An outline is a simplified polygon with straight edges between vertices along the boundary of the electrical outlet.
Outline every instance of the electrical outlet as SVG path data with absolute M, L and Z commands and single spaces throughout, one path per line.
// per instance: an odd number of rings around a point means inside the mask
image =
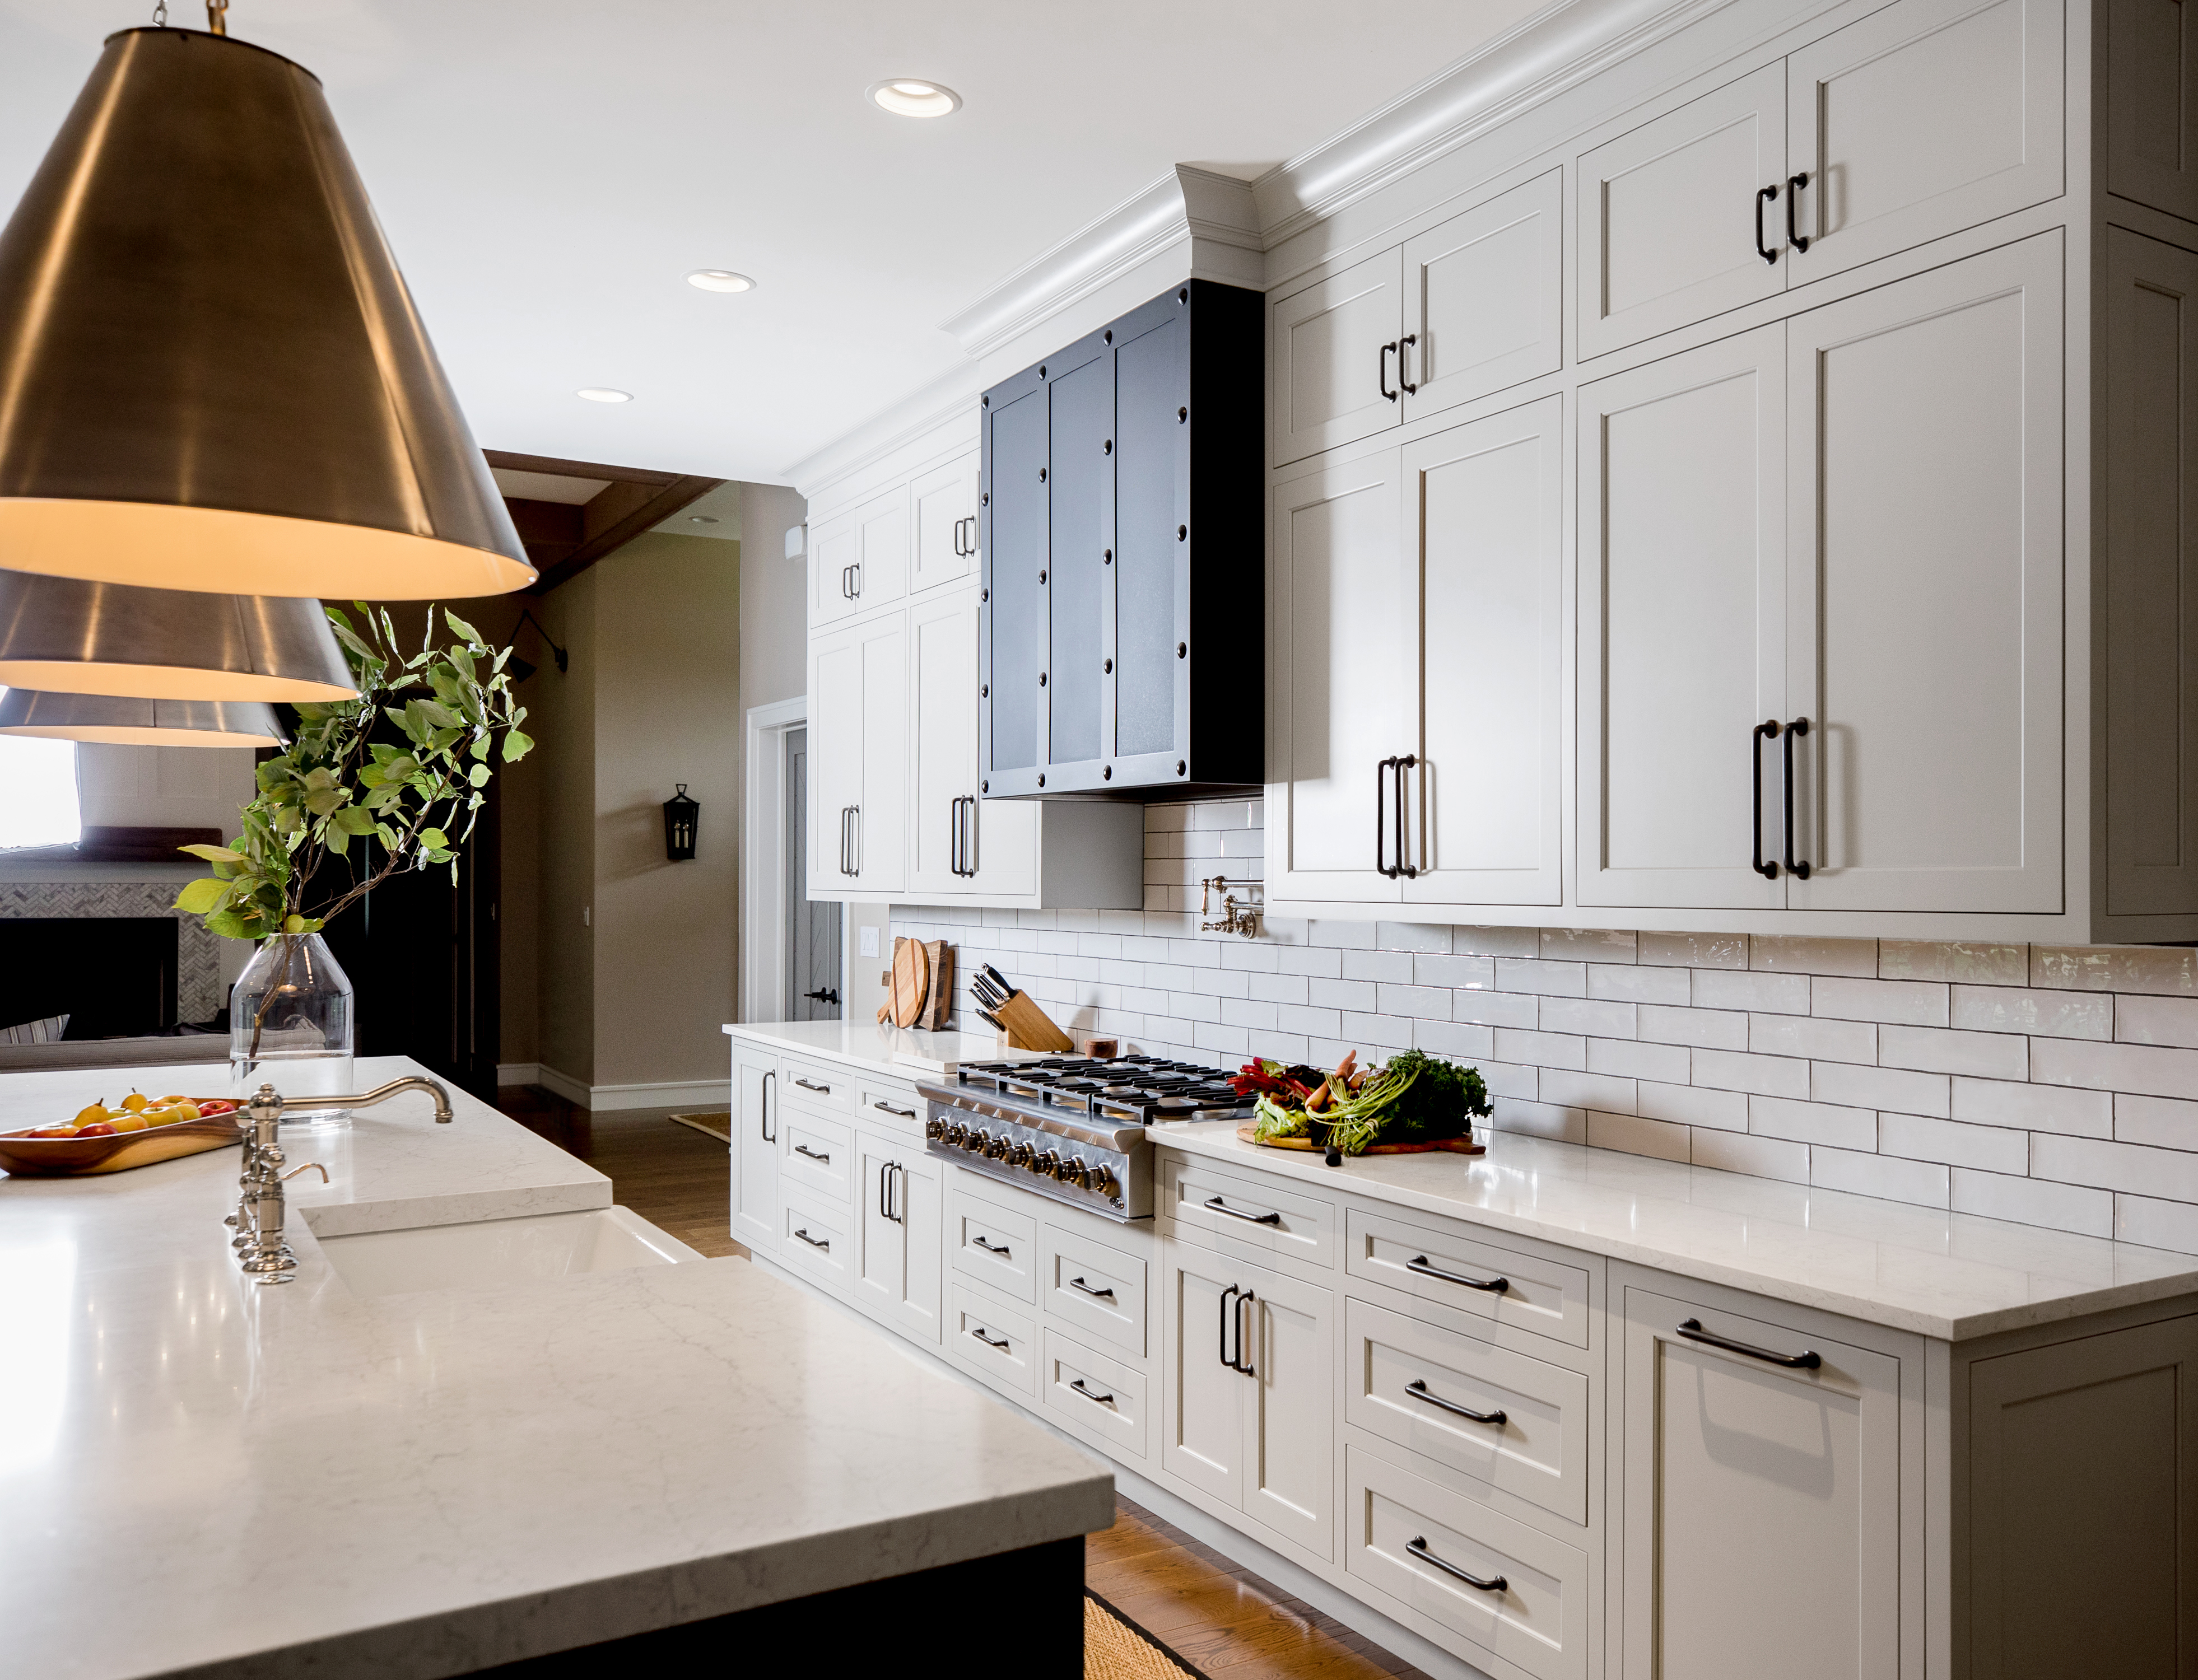
M 864 926 L 859 928 L 859 954 L 865 957 L 878 957 L 881 954 L 880 929 L 874 926 Z

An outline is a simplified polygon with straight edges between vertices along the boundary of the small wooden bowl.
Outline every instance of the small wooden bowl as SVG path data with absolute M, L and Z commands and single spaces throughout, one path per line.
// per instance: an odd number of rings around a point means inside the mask
M 241 1110 L 144 1130 L 88 1137 L 35 1138 L 20 1132 L 0 1134 L 0 1169 L 15 1177 L 76 1177 L 120 1171 L 239 1143 L 242 1135 Z M 194 1101 L 230 1101 L 234 1099 L 210 1097 Z

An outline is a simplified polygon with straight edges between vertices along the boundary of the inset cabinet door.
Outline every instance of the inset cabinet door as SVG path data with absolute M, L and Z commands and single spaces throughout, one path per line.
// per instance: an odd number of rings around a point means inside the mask
M 909 815 L 909 891 L 948 898 L 970 894 L 1033 893 L 1037 889 L 1037 827 L 1042 810 L 1036 801 L 983 799 L 979 769 L 979 602 L 973 585 L 913 605 L 909 613 L 913 804 Z
M 1283 298 L 1272 305 L 1271 347 L 1272 378 L 1269 403 L 1274 432 L 1272 459 L 1278 463 L 1300 459 L 1373 434 L 1398 423 L 1401 391 L 1397 382 L 1396 353 L 1403 316 L 1401 251 L 1393 247 Z
M 1782 292 L 1790 264 L 1782 253 L 1787 118 L 1787 72 L 1778 61 L 1599 146 L 1579 159 L 1580 355 L 1592 357 Z
M 1414 873 L 1402 879 L 1404 902 L 1555 904 L 1561 902 L 1563 464 L 1562 398 L 1556 396 L 1437 434 L 1402 451 L 1407 553 L 1416 559 L 1417 588 L 1406 592 L 1418 605 L 1416 767 L 1406 780 L 1409 802 L 1405 854 Z
M 1577 892 L 1584 905 L 1779 909 L 1786 906 L 1785 875 L 1768 879 L 1754 866 L 1776 856 L 1778 750 L 1758 729 L 1786 716 L 1786 327 L 1779 323 L 1585 386 L 1580 390 Z
M 858 1213 L 859 1253 L 854 1286 L 858 1300 L 877 1315 L 916 1337 L 937 1343 L 941 1319 L 941 1180 L 939 1166 L 926 1155 L 862 1133 L 858 1134 Z
M 1404 422 L 1557 370 L 1562 363 L 1562 171 L 1552 170 L 1415 237 L 1404 246 L 1404 333 L 1396 365 Z
M 733 1052 L 736 1104 L 733 1122 L 730 1228 L 734 1237 L 752 1249 L 767 1251 L 775 1246 L 778 1224 L 776 1109 L 778 1078 L 776 1058 L 736 1046 Z
M 1164 1247 L 1162 1465 L 1185 1482 L 1232 1507 L 1240 1507 L 1247 1451 L 1245 1378 L 1231 1361 L 1231 1346 L 1237 1329 L 1243 1268 L 1209 1250 L 1170 1242 Z
M 1619 1673 L 1626 1680 L 1775 1671 L 1783 1680 L 1899 1680 L 1901 1667 L 1902 1516 L 1900 1361 L 1889 1354 L 1629 1283 L 1623 1287 L 1623 1459 L 1614 1488 L 1619 1502 Z
M 1782 741 L 1797 757 L 1794 828 L 1809 870 L 1788 876 L 1792 909 L 2049 913 L 2062 909 L 2062 235 L 2056 230 L 1794 317 L 1788 322 L 1789 463 L 1788 700 L 1779 716 L 1811 720 L 1809 732 Z
M 1393 874 L 1397 841 L 1396 761 L 1414 750 L 1412 628 L 1416 614 L 1399 537 L 1399 455 L 1393 447 L 1322 468 L 1276 486 L 1271 528 L 1270 700 L 1270 896 L 1275 899 L 1397 902 L 1401 877 Z
M 810 533 L 810 625 L 813 629 L 852 615 L 856 610 L 855 581 L 860 549 L 860 535 L 856 515 L 852 510 L 812 526 Z
M 896 613 L 827 633 L 812 640 L 810 658 L 811 884 L 818 889 L 857 888 L 896 892 L 901 889 L 909 751 L 908 626 L 904 614 Z
M 1791 224 L 1799 235 L 1784 253 L 1790 288 L 2060 195 L 2064 178 L 2063 0 L 1900 0 L 1791 55 L 1788 60 L 1788 189 L 1800 182 Z
M 2108 187 L 2110 193 L 2198 222 L 2198 102 L 2186 91 L 2198 86 L 2198 18 L 2183 0 L 2108 0 Z
M 916 479 L 910 489 L 912 540 L 908 588 L 911 595 L 974 575 L 978 561 L 978 482 L 980 456 L 974 452 Z

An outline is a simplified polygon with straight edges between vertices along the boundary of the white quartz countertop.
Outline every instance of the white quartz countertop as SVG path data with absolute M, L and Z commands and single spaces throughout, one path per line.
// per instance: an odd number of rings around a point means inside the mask
M 1237 1138 L 1235 1122 L 1154 1125 L 1149 1134 L 1159 1146 L 1285 1177 L 1331 1195 L 1340 1191 L 1573 1247 L 1938 1338 L 1959 1340 L 2198 1291 L 2198 1257 L 1506 1133 L 1483 1133 L 1489 1152 L 1480 1158 L 1435 1153 L 1358 1158 L 1328 1169 L 1318 1154 L 1264 1148 Z
M 1109 1473 L 1004 1406 L 933 1370 L 885 1334 L 737 1259 L 637 1268 L 512 1288 L 355 1298 L 329 1268 L 314 1235 L 605 1206 L 608 1180 L 478 1102 L 454 1092 L 455 1124 L 436 1127 L 427 1100 L 409 1096 L 357 1116 L 347 1136 L 285 1139 L 291 1160 L 327 1160 L 336 1183 L 297 1195 L 291 1227 L 298 1281 L 263 1289 L 239 1273 L 220 1219 L 233 1205 L 239 1155 L 225 1149 L 96 1179 L 0 1181 L 0 1671 L 47 1680 L 117 1680 L 154 1675 L 436 1677 L 1083 1533 L 1113 1520 Z M 0 1075 L 0 1129 L 122 1093 L 108 1072 Z M 151 1091 L 203 1089 L 204 1067 L 120 1075 Z M 420 1069 L 387 1057 L 358 1062 L 362 1086 Z
M 951 1073 L 961 1062 L 1038 1058 L 1045 1053 L 1001 1049 L 992 1034 L 899 1029 L 869 1021 L 825 1021 L 726 1024 L 724 1033 L 779 1051 L 816 1056 L 909 1079 Z

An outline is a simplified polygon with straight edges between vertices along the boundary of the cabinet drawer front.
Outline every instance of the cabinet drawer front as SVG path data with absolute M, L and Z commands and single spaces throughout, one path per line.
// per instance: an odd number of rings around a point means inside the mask
M 1143 1458 L 1148 1456 L 1147 1386 L 1143 1375 L 1121 1361 L 1083 1347 L 1049 1326 L 1044 1331 L 1040 1398 L 1044 1408 L 1104 1440 L 1110 1449 Z
M 1162 1156 L 1158 1214 L 1171 1229 L 1224 1241 L 1230 1248 L 1251 1250 L 1261 1259 L 1285 1259 L 1317 1267 L 1334 1266 L 1338 1231 L 1337 1206 L 1271 1182 L 1214 1170 L 1199 1160 L 1165 1152 Z
M 911 1087 L 864 1080 L 856 1086 L 856 1116 L 864 1125 L 896 1136 L 921 1141 L 922 1132 L 923 1104 Z
M 1586 1524 L 1589 1478 L 1588 1379 L 1585 1375 L 1352 1299 L 1347 1305 L 1346 1421 L 1430 1460 L 1581 1525 Z
M 842 1124 L 818 1117 L 789 1106 L 782 1110 L 776 1119 L 782 1143 L 781 1171 L 785 1183 L 808 1188 L 842 1206 L 849 1200 L 852 1181 L 854 1146 L 852 1129 Z
M 957 1358 L 1025 1396 L 1038 1393 L 1038 1350 L 1032 1320 L 1025 1313 L 1003 1306 L 988 1297 L 957 1282 L 948 1285 L 947 1346 Z
M 824 1113 L 853 1113 L 860 1082 L 852 1072 L 823 1063 L 804 1061 L 788 1056 L 782 1061 L 781 1078 L 784 1102 Z
M 1047 1314 L 1142 1360 L 1147 1354 L 1148 1293 L 1145 1262 L 1082 1235 L 1047 1224 L 1042 1252 L 1043 1305 Z
M 1422 1227 L 1378 1212 L 1352 1207 L 1347 1212 L 1347 1271 L 1353 1276 L 1387 1286 L 1428 1303 L 1585 1348 L 1590 1342 L 1589 1273 L 1586 1269 L 1503 1247 L 1451 1229 Z M 1473 1287 L 1500 1280 L 1507 1286 L 1500 1289 Z
M 1430 1636 L 1468 1660 L 1489 1652 L 1544 1680 L 1578 1680 L 1587 1674 L 1589 1559 L 1584 1552 L 1352 1447 L 1346 1452 L 1349 1504 L 1346 1572 L 1436 1626 Z M 1485 1590 L 1470 1585 L 1451 1569 L 1503 1586 Z
M 1038 1264 L 1036 1221 L 1027 1216 L 957 1190 L 949 1229 L 950 1252 L 954 1268 L 1027 1303 L 1036 1304 Z
M 778 1251 L 784 1259 L 835 1288 L 846 1288 L 855 1248 L 851 1222 L 844 1208 L 821 1207 L 814 1197 L 798 1198 L 789 1195 L 783 1200 L 780 1215 Z

